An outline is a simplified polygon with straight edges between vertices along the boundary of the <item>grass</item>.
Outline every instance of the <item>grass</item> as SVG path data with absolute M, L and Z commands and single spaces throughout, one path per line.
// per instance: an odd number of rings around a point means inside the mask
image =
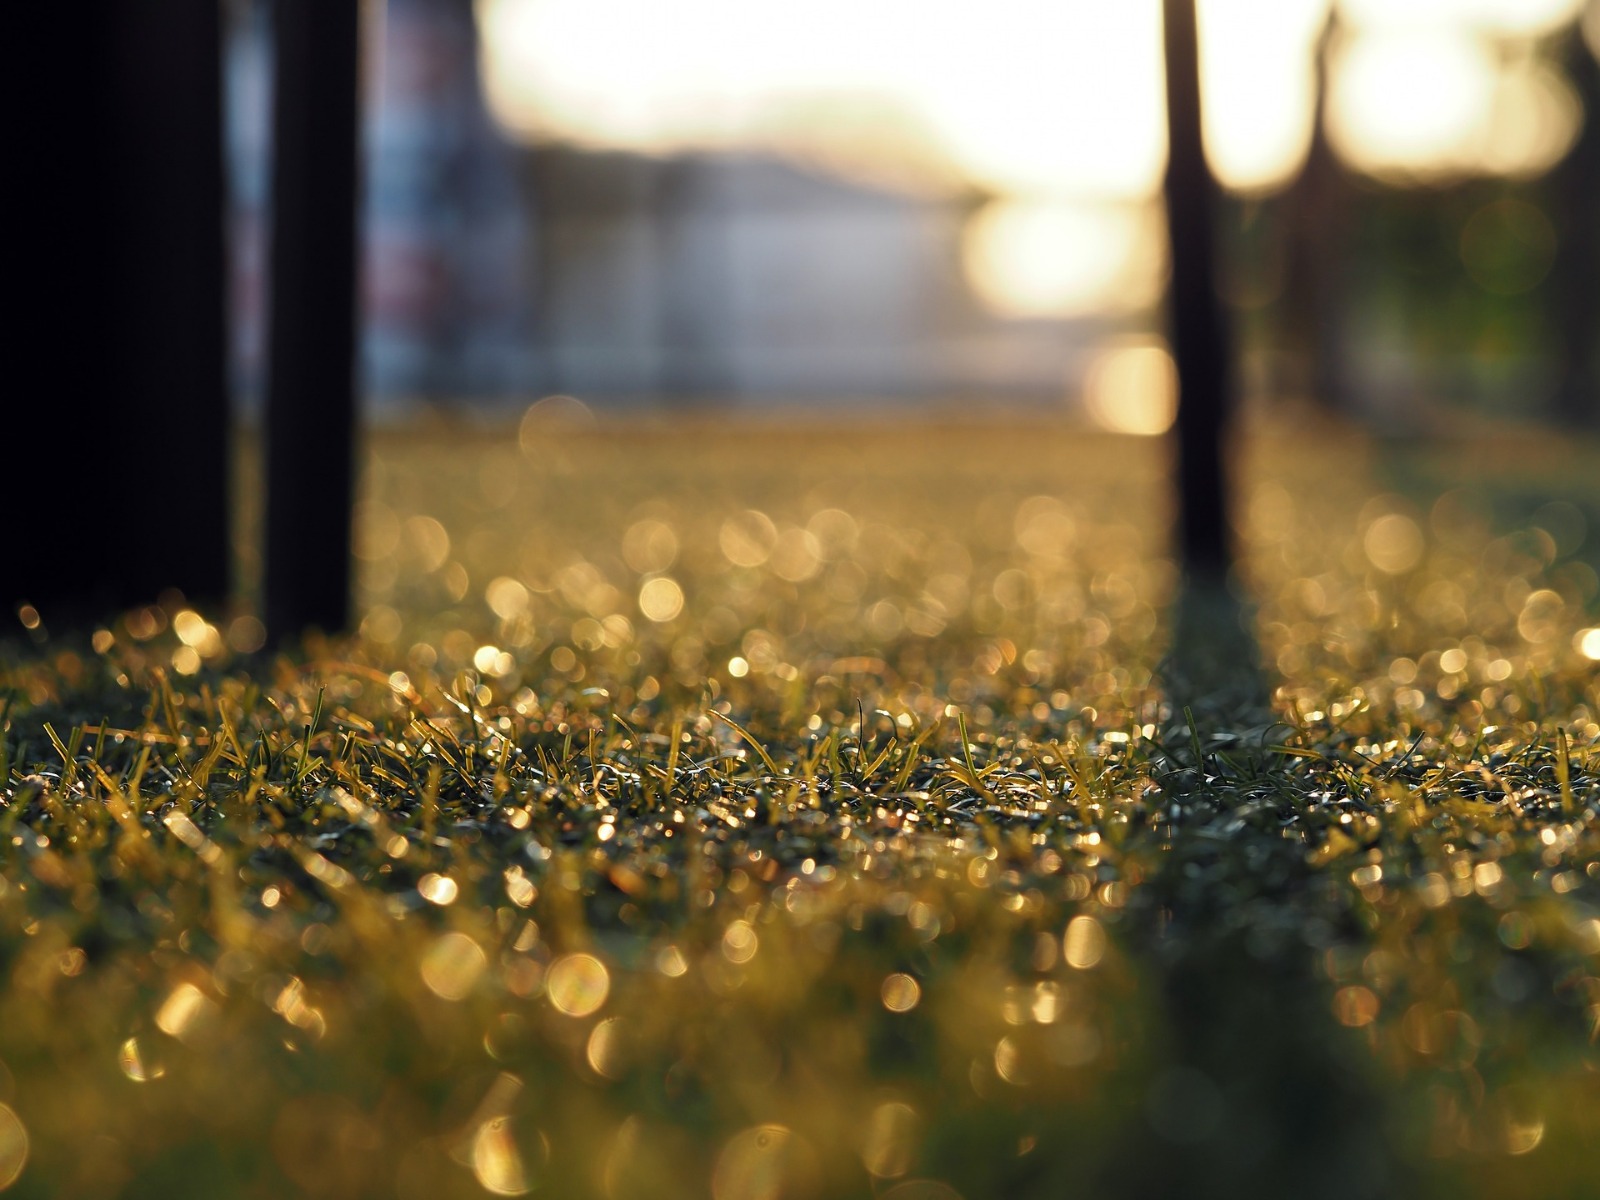
M 1231 597 L 1181 597 L 1164 545 L 1161 448 L 1054 429 L 560 429 L 531 420 L 517 442 L 455 430 L 377 438 L 361 506 L 362 636 L 270 659 L 250 618 L 211 622 L 174 599 L 77 637 L 41 625 L 4 658 L 0 903 L 0 1175 L 18 1195 L 344 1196 L 867 1197 L 1595 1194 L 1589 1148 L 1600 1129 L 1600 702 L 1591 658 L 1600 541 L 1590 447 L 1510 439 L 1412 451 L 1338 434 L 1259 436 L 1244 449 L 1241 537 L 1262 672 L 1249 670 Z

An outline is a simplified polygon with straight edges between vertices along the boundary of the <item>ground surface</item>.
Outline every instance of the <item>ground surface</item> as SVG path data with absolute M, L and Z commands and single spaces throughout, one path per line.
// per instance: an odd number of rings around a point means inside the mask
M 790 1197 L 1592 1195 L 1600 1113 L 1600 732 L 1597 451 L 1567 441 L 1508 436 L 1419 447 L 1380 446 L 1329 430 L 1256 436 L 1241 455 L 1242 595 L 1180 593 L 1165 547 L 1161 448 L 1045 427 L 590 429 L 561 411 L 535 414 L 518 437 L 436 429 L 377 438 L 361 512 L 363 637 L 266 659 L 251 619 L 209 621 L 174 600 L 79 637 L 40 625 L 5 650 L 0 958 L 0 1178 L 27 1195 L 357 1196 Z

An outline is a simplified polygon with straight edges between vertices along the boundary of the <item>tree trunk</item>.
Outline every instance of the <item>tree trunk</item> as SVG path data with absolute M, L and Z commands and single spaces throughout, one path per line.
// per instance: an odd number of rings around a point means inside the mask
M 1216 287 L 1214 239 L 1218 188 L 1205 160 L 1202 138 L 1197 25 L 1194 0 L 1165 0 L 1166 99 L 1169 133 L 1169 159 L 1164 186 L 1171 251 L 1168 321 L 1180 392 L 1177 419 L 1180 550 L 1184 568 L 1194 576 L 1223 576 L 1233 562 L 1223 447 L 1231 412 L 1230 346 L 1227 322 Z
M 1556 310 L 1560 373 L 1554 413 L 1561 422 L 1590 429 L 1600 425 L 1600 293 L 1600 66 L 1577 27 L 1568 32 L 1565 59 L 1570 81 L 1585 107 L 1580 138 L 1552 176 L 1552 213 L 1557 227 L 1558 249 L 1551 286 Z
M 1325 412 L 1344 411 L 1348 399 L 1343 370 L 1343 265 L 1352 192 L 1328 140 L 1325 120 L 1330 46 L 1337 33 L 1337 13 L 1329 17 L 1316 51 L 1315 90 L 1311 143 L 1301 174 L 1280 202 L 1286 246 L 1283 291 L 1278 307 L 1280 343 L 1292 365 L 1290 379 L 1295 390 Z

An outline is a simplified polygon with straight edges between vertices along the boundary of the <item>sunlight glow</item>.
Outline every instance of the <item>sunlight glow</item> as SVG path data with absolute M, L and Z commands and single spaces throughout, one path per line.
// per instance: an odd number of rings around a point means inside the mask
M 961 246 L 966 273 L 982 299 L 1000 314 L 1023 318 L 1141 311 L 1160 297 L 1166 252 L 1153 211 L 1166 156 L 1160 0 L 988 0 L 814 0 L 803 7 L 759 0 L 475 0 L 483 34 L 483 81 L 491 110 L 511 135 L 651 153 L 710 147 L 778 152 L 836 174 L 935 191 L 977 187 L 995 198 L 968 223 Z M 1346 29 L 1332 50 L 1328 132 L 1339 155 L 1358 170 L 1404 184 L 1479 174 L 1531 178 L 1560 160 L 1581 127 L 1582 105 L 1558 72 L 1536 57 L 1532 41 L 1577 16 L 1582 0 L 1337 0 Z M 1222 184 L 1243 193 L 1271 192 L 1293 180 L 1311 143 L 1316 49 L 1333 0 L 1200 0 L 1206 145 Z
M 1496 65 L 1489 47 L 1471 33 L 1434 30 L 1374 33 L 1353 38 L 1338 49 L 1329 100 L 1329 135 L 1340 154 L 1370 174 L 1423 177 L 1468 171 L 1477 156 L 1478 142 L 1491 117 Z
M 1209 161 L 1223 185 L 1238 191 L 1263 191 L 1283 186 L 1302 163 L 1309 143 L 1314 106 L 1314 57 L 1318 37 L 1328 14 L 1329 0 L 1281 0 L 1265 5 L 1255 0 L 1202 0 L 1200 9 L 1205 142 Z
M 863 160 L 940 157 L 966 181 L 1003 193 L 1142 198 L 1158 190 L 1165 151 L 1159 5 L 1153 0 L 1104 5 L 1090 0 L 994 0 L 982 8 L 955 0 L 817 0 L 806 6 L 778 5 L 768 0 L 684 0 L 669 6 L 630 0 L 477 0 L 484 36 L 484 78 L 491 111 L 517 137 L 560 138 L 640 151 L 665 151 L 690 145 L 757 146 L 803 153 L 816 150 L 817 131 L 803 132 L 805 113 L 833 113 L 842 152 Z M 852 109 L 871 114 L 866 132 L 841 116 Z
M 792 139 L 796 114 L 832 97 L 870 110 L 885 137 L 858 139 L 863 153 L 926 156 L 915 130 L 930 130 L 933 142 L 971 181 L 1001 190 L 1146 194 L 1158 187 L 1164 139 L 1160 97 L 1160 12 L 1152 0 L 1106 8 L 1088 1 L 998 0 L 980 13 L 970 4 L 948 2 L 819 0 L 805 7 L 690 0 L 669 7 L 622 0 L 481 0 L 490 106 L 511 129 L 649 150 L 691 144 L 782 144 Z
M 1556 70 L 1534 57 L 1529 47 L 1503 48 L 1467 28 L 1436 27 L 1381 29 L 1347 38 L 1338 49 L 1330 100 L 1329 134 L 1340 154 L 1361 170 L 1383 178 L 1423 180 L 1477 174 L 1532 178 L 1549 169 L 1568 152 L 1582 125 L 1582 106 L 1572 89 Z
M 1600 661 L 1600 628 L 1591 627 L 1579 631 L 1574 638 L 1574 643 L 1583 656 L 1592 661 Z
M 1155 437 L 1168 431 L 1175 419 L 1178 393 L 1176 368 L 1168 349 L 1160 339 L 1131 339 L 1113 344 L 1099 353 L 1089 370 L 1085 386 L 1085 400 L 1089 416 L 1102 428 L 1114 432 Z M 1077 926 L 1076 920 L 1068 931 L 1065 955 L 1073 966 L 1093 965 L 1078 960 L 1088 956 L 1086 937 L 1099 931 Z
M 1472 27 L 1495 34 L 1520 37 L 1538 37 L 1551 33 L 1574 18 L 1584 7 L 1584 0 L 1340 0 L 1341 16 L 1357 26 L 1422 26 L 1435 28 L 1445 24 Z
M 963 235 L 963 266 L 978 295 L 999 314 L 1020 317 L 1067 316 L 1088 312 L 1137 312 L 1158 302 L 1166 275 L 1165 242 L 1158 205 L 1100 205 L 999 200 L 984 207 L 968 222 Z
M 763 0 L 682 0 L 669 6 L 637 0 L 475 0 L 483 31 L 484 84 L 490 108 L 511 135 L 657 153 L 693 147 L 758 148 L 788 154 L 846 175 L 942 187 L 964 182 L 1009 197 L 1145 199 L 1158 193 L 1165 152 L 1159 0 L 994 0 L 981 7 L 967 0 L 818 0 L 800 7 Z M 1579 15 L 1582 0 L 1339 0 L 1348 35 L 1335 72 L 1332 122 L 1340 150 L 1359 170 L 1422 179 L 1474 171 L 1516 176 L 1542 172 L 1570 145 L 1577 105 L 1559 76 L 1512 53 L 1501 68 L 1491 39 L 1522 39 L 1522 49 Z M 1332 0 L 1200 0 L 1207 153 L 1224 186 L 1248 193 L 1274 190 L 1292 179 L 1309 145 L 1316 43 Z
M 1516 178 L 1531 178 L 1543 174 L 1563 159 L 1580 133 L 1584 117 L 1582 103 L 1569 83 L 1550 66 L 1527 57 L 1506 66 L 1498 81 L 1491 118 L 1482 143 L 1480 164 L 1487 173 Z

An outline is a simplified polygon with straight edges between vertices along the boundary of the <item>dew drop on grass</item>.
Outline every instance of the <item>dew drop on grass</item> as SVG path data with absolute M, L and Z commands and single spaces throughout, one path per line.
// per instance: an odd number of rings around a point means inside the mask
M 726 1142 L 718 1156 L 712 1178 L 712 1200 L 799 1200 L 816 1195 L 818 1170 L 814 1154 L 804 1140 L 783 1125 L 756 1126 L 740 1132 Z
M 609 975 L 604 965 L 592 955 L 579 953 L 559 958 L 550 966 L 546 981 L 546 991 L 557 1010 L 568 1016 L 581 1018 L 591 1015 L 603 1006 L 609 993 L 610 983 Z
M 486 602 L 495 615 L 504 621 L 511 621 L 526 614 L 530 607 L 531 595 L 526 586 L 512 578 L 502 576 L 492 579 L 485 589 Z
M 677 978 L 686 974 L 688 970 L 688 964 L 681 951 L 674 945 L 667 945 L 658 952 L 655 959 L 656 968 L 662 974 L 671 978 Z
M 777 527 L 765 513 L 755 510 L 748 510 L 742 514 L 729 518 L 722 523 L 718 538 L 719 546 L 727 560 L 738 567 L 758 567 L 766 562 L 778 538 Z
M 0 1103 L 0 1190 L 10 1187 L 20 1175 L 27 1161 L 30 1145 L 28 1132 L 22 1122 L 9 1106 Z
M 463 932 L 451 931 L 440 935 L 425 952 L 420 965 L 420 972 L 427 987 L 441 998 L 450 1001 L 458 1001 L 470 994 L 487 967 L 487 958 L 479 945 Z
M 876 1106 L 868 1120 L 862 1142 L 861 1157 L 867 1171 L 878 1178 L 891 1179 L 904 1175 L 912 1166 L 921 1132 L 921 1121 L 915 1110 L 904 1102 L 890 1101 Z
M 1520 1086 L 1514 1085 L 1498 1093 L 1493 1106 L 1500 1120 L 1504 1150 L 1512 1156 L 1526 1155 L 1536 1149 L 1543 1140 L 1546 1128 L 1545 1120 L 1532 1094 Z
M 1068 964 L 1076 969 L 1086 970 L 1095 967 L 1104 955 L 1106 944 L 1105 934 L 1100 922 L 1091 916 L 1081 915 L 1070 920 L 1063 938 L 1063 955 Z
M 145 1053 L 136 1038 L 130 1037 L 123 1042 L 118 1053 L 119 1066 L 125 1076 L 132 1081 L 141 1083 L 160 1078 L 165 1073 L 161 1067 L 148 1061 Z
M 671 578 L 662 576 L 650 579 L 642 585 L 638 598 L 639 609 L 652 622 L 663 623 L 673 620 L 682 612 L 684 605 L 684 595 L 680 586 Z
M 1034 986 L 1029 1014 L 1036 1023 L 1043 1025 L 1053 1024 L 1061 1014 L 1063 1003 L 1061 988 L 1052 981 L 1041 981 Z
M 881 998 L 885 1008 L 894 1013 L 906 1013 L 915 1008 L 921 1000 L 921 988 L 917 981 L 909 975 L 902 973 L 892 973 L 884 979 L 880 989 Z
M 429 902 L 441 906 L 448 906 L 457 898 L 459 891 L 458 886 L 450 876 L 434 873 L 427 873 L 417 883 L 418 892 Z
M 639 1168 L 643 1126 L 638 1115 L 631 1115 L 623 1120 L 610 1139 L 602 1172 L 602 1186 L 604 1194 L 609 1197 L 637 1194 L 636 1189 L 628 1188 L 634 1173 Z
M 491 1194 L 511 1196 L 524 1194 L 531 1190 L 523 1162 L 510 1128 L 510 1117 L 498 1116 L 483 1122 L 474 1135 L 472 1147 L 472 1164 L 474 1173 L 480 1185 Z
M 626 1072 L 626 1052 L 624 1032 L 620 1018 L 609 1018 L 598 1023 L 591 1032 L 586 1047 L 586 1060 L 595 1073 L 606 1079 L 620 1080 Z
M 1376 518 L 1363 535 L 1363 548 L 1369 561 L 1383 573 L 1399 575 L 1409 571 L 1421 561 L 1425 550 L 1425 542 L 1420 529 L 1409 517 L 1396 513 L 1389 513 Z
M 537 896 L 537 888 L 526 876 L 518 865 L 504 871 L 505 887 L 508 898 L 519 908 L 527 908 Z
M 1022 1048 L 1013 1036 L 1005 1036 L 997 1043 L 994 1053 L 994 1065 L 997 1074 L 1008 1083 L 1014 1086 L 1025 1086 L 1031 1081 L 1024 1066 Z
M 214 1007 L 213 1002 L 198 988 L 192 984 L 185 982 L 177 985 L 169 994 L 156 1013 L 155 1023 L 163 1032 L 176 1039 L 182 1040 L 204 1021 Z
M 725 932 L 722 941 L 722 953 L 732 964 L 743 964 L 749 962 L 755 955 L 759 946 L 759 939 L 753 927 L 747 921 L 740 920 L 732 922 Z
M 1349 1027 L 1360 1027 L 1370 1024 L 1377 1016 L 1380 1005 L 1377 997 L 1370 989 L 1359 985 L 1351 985 L 1340 989 L 1335 995 L 1333 1001 L 1333 1011 L 1336 1019 L 1342 1024 Z

